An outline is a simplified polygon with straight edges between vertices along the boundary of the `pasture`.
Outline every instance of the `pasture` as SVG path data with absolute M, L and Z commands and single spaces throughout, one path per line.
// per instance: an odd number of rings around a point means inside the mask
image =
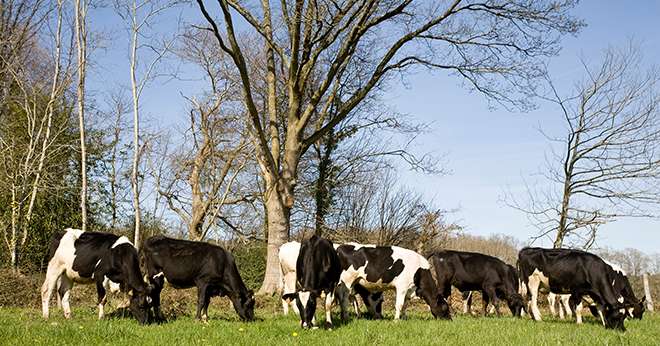
M 604 345 L 608 344 L 657 345 L 660 339 L 660 315 L 646 314 L 643 320 L 627 320 L 625 333 L 605 329 L 590 315 L 581 327 L 570 321 L 552 319 L 545 313 L 543 322 L 536 323 L 528 318 L 517 319 L 510 317 L 493 317 L 454 315 L 453 321 L 432 320 L 429 312 L 424 310 L 421 305 L 413 304 L 404 321 L 392 322 L 393 309 L 390 299 L 384 304 L 385 320 L 374 321 L 354 318 L 344 324 L 337 325 L 333 330 L 301 330 L 293 313 L 283 317 L 279 311 L 280 306 L 275 299 L 261 299 L 255 312 L 258 320 L 251 323 L 240 322 L 227 300 L 215 298 L 211 304 L 209 323 L 204 323 L 194 320 L 194 311 L 190 309 L 167 322 L 159 325 L 140 326 L 133 318 L 111 317 L 101 321 L 97 320 L 95 307 L 90 303 L 74 306 L 74 318 L 65 321 L 59 309 L 54 308 L 48 321 L 43 320 L 37 308 L 0 308 L 0 345 L 63 345 L 82 344 L 89 345 L 102 344 L 125 345 L 187 345 L 191 344 L 208 345 L 220 344 L 243 345 L 369 345 L 423 345 L 440 344 L 463 345 L 503 344 L 512 345 Z M 317 321 L 323 321 L 323 309 L 317 311 Z M 333 316 L 338 319 L 338 308 Z M 111 316 L 114 309 L 107 309 Z

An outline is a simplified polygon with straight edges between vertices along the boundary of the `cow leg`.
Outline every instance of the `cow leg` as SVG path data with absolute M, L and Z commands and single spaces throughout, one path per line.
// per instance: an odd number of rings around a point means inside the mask
M 73 285 L 72 280 L 65 275 L 60 275 L 60 286 L 58 292 L 62 297 L 61 301 L 64 314 L 65 318 L 69 319 L 72 315 L 70 304 L 70 291 Z
M 332 310 L 332 304 L 334 300 L 334 293 L 335 292 L 331 291 L 326 294 L 325 301 L 325 306 L 326 320 L 325 325 L 327 329 L 331 329 L 333 327 L 332 322 L 331 314 Z
M 572 295 L 571 295 L 569 299 L 569 303 L 571 310 L 575 310 L 576 319 L 576 323 L 578 324 L 582 324 L 582 300 L 580 296 Z
M 155 272 L 155 269 L 150 269 L 149 271 L 150 275 L 149 280 L 152 286 L 151 294 L 150 296 L 152 300 L 152 305 L 155 317 L 159 321 L 165 321 L 164 317 L 160 308 L 161 304 L 160 296 L 165 283 L 164 273 L 160 272 L 156 274 L 151 274 Z
M 486 316 L 488 315 L 488 304 L 490 303 L 490 299 L 489 294 L 484 291 L 482 291 L 482 295 L 483 311 L 483 315 Z
M 398 321 L 401 317 L 404 306 L 408 293 L 406 290 L 398 289 L 396 290 L 395 311 L 395 315 L 394 319 Z
M 207 320 L 207 315 L 202 316 L 202 311 L 205 305 L 205 303 L 207 299 L 207 289 L 208 285 L 206 284 L 202 284 L 198 286 L 198 302 L 196 315 L 196 319 L 201 320 L 204 322 L 208 321 Z
M 210 303 L 211 295 L 207 293 L 205 296 L 205 297 L 202 309 L 202 318 L 205 322 L 208 318 L 208 308 Z
M 96 282 L 97 291 L 97 295 L 98 299 L 97 298 L 98 312 L 98 319 L 100 320 L 104 318 L 104 305 L 106 304 L 107 300 L 107 291 L 106 291 L 102 280 L 101 282 L 100 280 Z
M 335 290 L 335 295 L 337 295 L 339 301 L 341 313 L 341 319 L 345 322 L 348 318 L 348 313 L 349 297 L 351 289 L 346 285 L 342 282 L 337 287 Z
M 531 313 L 533 318 L 537 321 L 541 321 L 541 315 L 538 306 L 538 297 L 540 281 L 536 275 L 531 275 L 528 280 L 528 290 L 531 296 Z
M 60 266 L 58 261 L 51 260 L 49 263 L 45 279 L 41 289 L 42 307 L 42 315 L 46 320 L 49 316 L 49 307 L 51 296 L 53 292 L 58 284 L 59 278 L 64 274 L 64 270 Z
M 560 304 L 563 308 L 565 312 L 568 319 L 571 319 L 572 317 L 572 311 L 569 303 L 570 295 L 562 295 L 560 298 Z
M 283 311 L 283 313 L 285 316 L 288 315 L 289 309 L 289 301 L 286 299 L 282 298 L 281 300 Z
M 552 317 L 556 317 L 557 316 L 556 305 L 556 294 L 549 292 L 547 296 L 548 303 L 549 307 Z
M 463 313 L 466 314 L 470 313 L 472 300 L 472 291 L 467 291 L 462 293 L 463 303 Z

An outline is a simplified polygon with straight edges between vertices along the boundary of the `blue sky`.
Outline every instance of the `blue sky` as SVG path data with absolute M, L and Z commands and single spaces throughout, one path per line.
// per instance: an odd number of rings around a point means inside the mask
M 413 114 L 421 121 L 433 122 L 434 130 L 419 141 L 418 148 L 433 148 L 440 153 L 448 153 L 448 167 L 453 174 L 442 177 L 429 177 L 410 172 L 403 172 L 404 181 L 423 192 L 441 208 L 459 210 L 452 215 L 465 226 L 468 233 L 483 235 L 498 233 L 512 235 L 524 242 L 536 232 L 522 213 L 508 207 L 501 201 L 507 191 L 517 194 L 525 191 L 523 179 L 532 182 L 540 179 L 534 176 L 544 167 L 544 155 L 549 148 L 549 143 L 537 129 L 541 128 L 549 134 L 562 134 L 562 118 L 551 105 L 540 103 L 537 110 L 527 113 L 513 113 L 502 109 L 491 111 L 484 97 L 461 88 L 458 79 L 441 75 L 418 74 L 409 81 L 409 88 L 398 87 L 393 90 L 390 101 L 400 112 Z M 585 20 L 587 27 L 576 37 L 566 37 L 563 42 L 563 50 L 559 56 L 551 60 L 549 71 L 558 85 L 570 88 L 574 79 L 580 79 L 581 68 L 579 58 L 596 63 L 608 46 L 620 47 L 626 45 L 631 38 L 640 43 L 646 63 L 660 62 L 660 1 L 637 1 L 635 6 L 619 1 L 585 1 L 578 6 L 576 14 Z M 660 221 L 647 219 L 621 219 L 601 227 L 597 245 L 618 248 L 634 247 L 646 252 L 657 252 L 660 248 Z M 551 245 L 548 241 L 535 244 Z
M 405 86 L 393 84 L 383 97 L 387 103 L 400 112 L 412 115 L 419 121 L 432 123 L 432 131 L 420 137 L 416 144 L 420 150 L 447 154 L 447 167 L 453 174 L 446 176 L 425 176 L 401 169 L 402 184 L 417 189 L 441 208 L 459 210 L 450 216 L 465 226 L 468 233 L 483 235 L 498 233 L 512 235 L 525 242 L 535 231 L 523 214 L 504 205 L 501 201 L 505 191 L 523 192 L 522 180 L 534 181 L 534 176 L 543 166 L 544 156 L 550 145 L 537 129 L 556 134 L 561 133 L 561 117 L 550 105 L 541 103 L 537 110 L 527 113 L 514 113 L 501 109 L 491 110 L 483 96 L 462 89 L 460 79 L 442 74 L 420 73 L 409 77 Z M 578 36 L 564 38 L 562 53 L 550 62 L 551 75 L 560 86 L 570 86 L 574 78 L 579 78 L 579 58 L 596 62 L 608 46 L 624 46 L 631 37 L 641 44 L 645 62 L 660 62 L 660 2 L 650 0 L 635 2 L 635 7 L 624 1 L 586 1 L 578 5 L 576 15 L 584 19 L 587 25 Z M 92 12 L 90 26 L 103 30 L 105 48 L 94 52 L 95 68 L 88 78 L 90 89 L 98 95 L 113 86 L 128 85 L 127 42 L 118 17 L 109 9 L 98 9 Z M 174 127 L 185 118 L 185 102 L 180 91 L 194 93 L 200 86 L 199 81 L 163 83 L 160 79 L 146 89 L 143 98 L 143 112 L 154 122 L 163 127 Z M 657 252 L 660 248 L 660 220 L 623 219 L 601 227 L 598 245 L 619 248 L 634 247 L 646 252 Z M 196 8 L 186 7 L 181 14 L 189 21 L 198 22 L 201 18 Z M 176 29 L 175 18 L 170 16 L 161 20 L 159 27 L 166 31 Z

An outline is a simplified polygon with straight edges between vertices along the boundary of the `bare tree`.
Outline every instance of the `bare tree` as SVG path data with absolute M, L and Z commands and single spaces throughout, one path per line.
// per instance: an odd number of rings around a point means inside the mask
M 203 78 L 208 84 L 208 91 L 197 97 L 186 97 L 190 104 L 189 125 L 182 143 L 170 157 L 168 169 L 170 173 L 161 177 L 159 184 L 159 193 L 166 201 L 170 209 L 175 212 L 188 227 L 188 238 L 195 240 L 204 240 L 210 230 L 219 223 L 227 226 L 237 233 L 241 231 L 227 216 L 228 207 L 250 198 L 237 189 L 238 181 L 246 166 L 252 161 L 253 152 L 250 147 L 241 108 L 234 106 L 236 85 L 226 73 L 224 66 L 226 58 L 217 54 L 217 50 L 209 49 L 216 44 L 208 34 L 194 35 L 189 33 L 184 36 L 183 44 L 178 54 L 184 59 L 198 66 L 203 72 Z
M 454 233 L 461 229 L 460 225 L 446 221 L 447 211 L 434 208 L 422 198 L 421 194 L 403 186 L 397 184 L 397 178 L 392 169 L 386 167 L 378 171 L 372 171 L 368 179 L 341 189 L 340 194 L 340 201 L 337 206 L 330 211 L 329 219 L 332 223 L 328 224 L 333 228 L 329 237 L 341 242 L 355 241 L 381 245 L 396 245 L 410 248 L 422 253 L 445 246 Z
M 620 251 L 609 249 L 602 250 L 598 252 L 600 256 L 613 262 L 621 266 L 627 275 L 635 276 L 639 276 L 650 271 L 652 266 L 651 261 L 651 256 L 648 255 L 639 250 L 631 248 L 627 248 Z
M 70 61 L 64 54 L 62 35 L 64 23 L 63 12 L 63 1 L 59 0 L 52 8 L 53 14 L 47 9 L 45 17 L 35 18 L 37 11 L 26 6 L 39 6 L 39 2 L 32 4 L 24 3 L 17 7 L 15 15 L 18 20 L 22 11 L 27 12 L 26 22 L 20 23 L 21 28 L 18 33 L 22 38 L 14 37 L 17 33 L 12 31 L 11 26 L 4 27 L 7 41 L 3 48 L 11 47 L 2 61 L 4 80 L 13 86 L 15 96 L 5 92 L 0 108 L 5 108 L 0 129 L 0 158 L 4 167 L 3 186 L 11 192 L 10 205 L 11 212 L 9 237 L 3 229 L 4 240 L 10 253 L 11 267 L 18 271 L 19 251 L 26 244 L 38 194 L 47 188 L 46 178 L 52 156 L 58 152 L 58 138 L 66 129 L 66 118 L 63 123 L 53 118 L 62 111 L 62 99 L 71 82 Z M 55 26 L 52 30 L 52 52 L 44 51 L 37 43 L 35 37 L 41 32 L 43 23 L 51 23 Z M 12 17 L 12 7 L 4 8 L 0 11 L 4 16 Z M 34 26 L 31 20 L 36 20 L 40 23 Z M 24 27 L 35 32 L 23 31 Z
M 141 246 L 140 227 L 141 207 L 140 209 L 139 169 L 141 148 L 140 141 L 140 98 L 146 85 L 158 76 L 156 68 L 170 50 L 174 42 L 173 38 L 165 41 L 158 47 L 154 42 L 141 42 L 146 36 L 144 30 L 156 20 L 159 15 L 176 4 L 176 1 L 164 0 L 116 0 L 115 5 L 117 12 L 126 23 L 130 37 L 130 48 L 129 57 L 133 120 L 133 156 L 131 176 L 131 184 L 133 193 L 134 223 L 134 243 L 136 247 Z M 141 50 L 149 50 L 153 55 L 148 63 L 143 67 L 140 58 Z
M 474 88 L 497 102 L 520 105 L 525 98 L 513 91 L 530 90 L 519 87 L 538 77 L 542 59 L 557 52 L 559 39 L 562 34 L 577 32 L 582 24 L 567 13 L 574 5 L 574 1 L 453 1 L 447 4 L 439 1 L 385 0 L 367 0 L 338 2 L 329 0 L 301 0 L 291 4 L 281 0 L 276 6 L 267 1 L 253 2 L 218 0 L 223 23 L 219 24 L 202 0 L 196 0 L 221 49 L 230 56 L 239 74 L 246 116 L 252 129 L 259 163 L 265 184 L 265 204 L 268 226 L 267 270 L 260 292 L 276 292 L 279 280 L 278 247 L 288 240 L 291 208 L 294 204 L 298 165 L 303 154 L 324 135 L 338 124 L 373 91 L 383 87 L 389 78 L 418 66 L 450 71 L 463 78 Z M 236 14 L 247 23 L 248 30 L 257 35 L 264 52 L 256 57 L 247 56 L 245 42 L 237 37 Z M 261 106 L 254 89 L 260 82 L 251 78 L 251 71 L 257 65 L 264 66 L 266 73 L 265 97 Z M 339 86 L 351 85 L 344 99 L 338 99 Z M 337 111 L 331 116 L 328 112 L 333 104 Z
M 526 213 L 540 230 L 538 237 L 552 237 L 554 247 L 558 248 L 567 245 L 567 240 L 573 238 L 573 245 L 589 248 L 595 240 L 599 226 L 620 217 L 631 216 L 650 216 L 654 214 L 649 208 L 660 202 L 660 120 L 659 116 L 660 96 L 658 85 L 660 74 L 654 69 L 644 72 L 640 71 L 641 59 L 638 50 L 633 44 L 625 49 L 608 49 L 601 64 L 594 68 L 583 62 L 585 79 L 578 83 L 570 96 L 563 96 L 550 79 L 551 96 L 543 98 L 556 104 L 565 122 L 567 134 L 557 138 L 547 137 L 559 146 L 558 151 L 553 151 L 547 162 L 544 177 L 557 188 L 547 192 L 530 191 L 528 205 L 513 204 Z

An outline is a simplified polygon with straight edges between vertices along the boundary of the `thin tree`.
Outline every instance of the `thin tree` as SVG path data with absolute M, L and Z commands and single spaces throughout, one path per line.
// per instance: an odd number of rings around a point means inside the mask
M 595 242 L 599 226 L 621 217 L 642 217 L 656 215 L 653 210 L 660 201 L 660 93 L 659 85 L 660 75 L 656 69 L 641 71 L 642 60 L 638 48 L 632 44 L 624 49 L 608 49 L 605 53 L 602 63 L 594 67 L 582 62 L 585 78 L 577 83 L 574 91 L 567 96 L 563 95 L 548 77 L 551 93 L 545 99 L 556 104 L 565 124 L 566 134 L 555 138 L 547 136 L 559 149 L 553 151 L 547 162 L 544 177 L 553 185 L 550 191 L 530 191 L 528 205 L 513 204 L 526 213 L 540 230 L 537 238 L 550 237 L 555 248 L 568 245 L 588 248 Z
M 88 4 L 87 0 L 75 0 L 75 31 L 77 55 L 77 72 L 78 78 L 77 89 L 77 105 L 79 125 L 80 145 L 81 158 L 80 163 L 80 168 L 81 190 L 80 194 L 81 198 L 80 204 L 81 208 L 81 227 L 84 232 L 87 227 L 87 155 L 85 135 L 85 84 L 87 61 L 87 18 Z
M 158 16 L 168 9 L 174 6 L 176 2 L 172 1 L 150 0 L 130 0 L 126 1 L 116 1 L 115 6 L 118 14 L 127 24 L 130 37 L 129 59 L 131 87 L 133 120 L 133 155 L 131 175 L 131 184 L 133 195 L 132 199 L 134 212 L 134 243 L 137 248 L 141 246 L 140 228 L 141 220 L 139 174 L 140 155 L 142 151 L 140 143 L 140 99 L 145 86 L 157 77 L 156 68 L 170 50 L 174 40 L 172 39 L 164 41 L 160 47 L 154 46 L 152 42 L 142 43 L 141 39 L 145 37 L 144 29 L 154 22 Z M 139 52 L 143 49 L 148 49 L 153 53 L 153 57 L 146 65 L 140 76 L 138 71 L 141 65 Z
M 387 0 L 355 0 L 340 2 L 328 0 L 299 0 L 292 3 L 281 1 L 276 6 L 265 0 L 250 2 L 231 0 L 218 0 L 222 22 L 217 21 L 202 0 L 196 0 L 201 12 L 223 51 L 230 56 L 240 77 L 245 112 L 253 133 L 259 163 L 265 185 L 265 204 L 267 220 L 267 268 L 260 292 L 271 293 L 277 290 L 279 279 L 278 249 L 289 237 L 291 209 L 294 204 L 298 165 L 303 154 L 324 135 L 338 124 L 373 91 L 383 87 L 390 78 L 411 71 L 413 65 L 449 71 L 461 77 L 476 90 L 503 104 L 522 105 L 526 98 L 515 91 L 525 91 L 529 81 L 536 79 L 542 69 L 541 59 L 557 53 L 559 38 L 564 34 L 577 32 L 582 25 L 567 12 L 575 5 L 575 1 L 494 1 L 482 2 L 454 0 L 447 4 L 439 1 Z M 237 37 L 236 16 L 247 23 L 248 30 L 259 37 L 263 52 L 256 56 L 247 56 L 247 42 Z M 263 66 L 266 73 L 265 98 L 260 105 L 255 88 L 261 83 L 250 75 L 256 66 Z M 337 97 L 339 86 L 351 85 L 342 100 Z M 333 104 L 337 110 L 332 117 L 328 112 Z

